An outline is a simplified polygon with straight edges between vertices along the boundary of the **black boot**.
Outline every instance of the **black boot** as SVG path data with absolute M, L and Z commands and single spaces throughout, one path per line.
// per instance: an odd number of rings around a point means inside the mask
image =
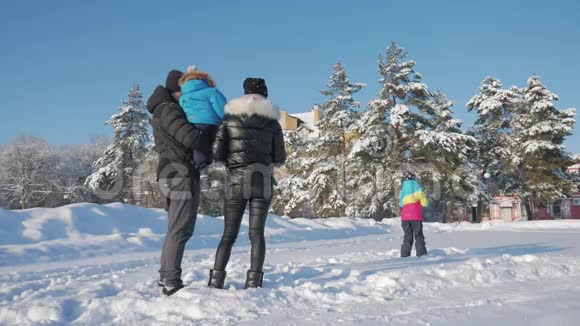
M 223 289 L 226 276 L 226 271 L 217 270 L 211 269 L 210 272 L 210 277 L 208 285 L 209 288 L 212 288 Z
M 248 270 L 247 274 L 247 278 L 245 283 L 245 287 L 246 289 L 251 288 L 261 288 L 262 286 L 263 277 L 264 273 L 262 272 L 257 272 L 249 270 Z
M 174 294 L 185 286 L 181 283 L 175 286 L 169 286 L 165 285 L 162 289 L 162 293 L 167 296 L 170 296 Z

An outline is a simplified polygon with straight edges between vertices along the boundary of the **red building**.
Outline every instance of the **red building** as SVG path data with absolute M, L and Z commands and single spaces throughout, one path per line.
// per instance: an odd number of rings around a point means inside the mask
M 576 164 L 575 164 L 567 168 L 567 172 L 570 174 L 580 174 L 580 163 Z
M 498 220 L 502 220 L 507 222 L 517 220 L 527 220 L 527 214 L 524 206 L 520 198 L 516 195 L 500 195 L 494 197 L 490 207 L 489 215 L 484 219 Z M 569 198 L 563 198 L 548 204 L 547 207 L 534 208 L 533 214 L 535 219 L 580 219 L 580 191 L 572 194 Z M 580 174 L 580 163 L 567 167 L 567 173 L 572 174 Z
M 510 196 L 504 195 L 494 196 L 492 203 L 491 201 L 490 206 L 490 210 L 488 219 L 493 220 L 502 220 L 506 222 L 511 222 L 515 220 L 525 220 L 525 210 L 522 203 L 521 199 L 516 195 Z
M 547 207 L 535 208 L 533 214 L 535 219 L 580 219 L 580 192 L 573 193 L 571 197 L 557 200 L 547 205 Z M 490 206 L 489 220 L 502 220 L 508 222 L 516 220 L 527 220 L 526 211 L 521 199 L 517 196 L 503 196 L 496 196 Z
M 575 193 L 569 198 L 565 198 L 556 201 L 552 203 L 546 208 L 538 209 L 538 214 L 541 218 L 554 219 L 552 218 L 573 219 L 580 219 L 580 191 L 579 193 Z

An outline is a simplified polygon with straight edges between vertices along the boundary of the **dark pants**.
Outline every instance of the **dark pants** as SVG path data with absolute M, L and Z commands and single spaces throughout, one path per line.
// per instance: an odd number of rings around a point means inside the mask
M 196 174 L 193 178 L 188 176 L 168 179 L 160 179 L 159 182 L 165 207 L 168 212 L 168 228 L 163 247 L 161 257 L 161 267 L 159 271 L 161 280 L 164 280 L 167 286 L 177 286 L 182 284 L 181 275 L 181 265 L 185 247 L 186 244 L 193 234 L 198 210 L 200 189 L 199 180 L 199 175 Z
M 425 239 L 423 233 L 423 221 L 402 221 L 402 227 L 404 232 L 404 236 L 403 243 L 401 247 L 401 257 L 406 257 L 410 256 L 414 240 L 415 240 L 415 247 L 417 256 L 422 256 L 427 254 Z
M 196 167 L 199 171 L 201 176 L 207 176 L 209 173 L 209 166 L 211 162 L 209 158 L 209 155 L 200 151 L 194 151 L 194 161 L 196 165 Z
M 243 182 L 231 185 L 230 192 L 225 201 L 224 228 L 224 232 L 220 243 L 216 253 L 216 257 L 214 267 L 215 270 L 225 270 L 231 255 L 232 248 L 237 238 L 245 209 L 249 205 L 249 236 L 251 243 L 251 262 L 250 271 L 261 272 L 264 264 L 266 249 L 265 238 L 264 234 L 266 221 L 271 201 L 271 184 L 258 180 L 254 180 L 249 188 L 244 191 Z M 269 187 L 270 191 L 264 191 L 264 187 Z
M 194 149 L 194 160 L 196 167 L 200 173 L 200 175 L 207 176 L 209 171 L 208 170 L 209 166 L 211 163 L 211 159 L 209 154 Z M 193 124 L 196 128 L 205 132 L 211 132 L 215 133 L 218 127 L 214 125 L 204 124 Z

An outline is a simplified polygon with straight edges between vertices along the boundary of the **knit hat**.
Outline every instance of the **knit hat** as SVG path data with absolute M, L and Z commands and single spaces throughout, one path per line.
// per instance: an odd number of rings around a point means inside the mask
M 264 79 L 260 78 L 246 78 L 243 85 L 245 94 L 258 94 L 263 96 L 267 98 L 268 96 L 268 90 Z
M 179 80 L 182 76 L 183 74 L 184 73 L 178 70 L 172 70 L 168 73 L 165 86 L 171 93 L 179 92 L 181 91 L 181 87 L 179 85 Z
M 406 171 L 403 175 L 403 181 L 413 180 L 417 179 L 416 178 L 415 174 L 409 171 Z

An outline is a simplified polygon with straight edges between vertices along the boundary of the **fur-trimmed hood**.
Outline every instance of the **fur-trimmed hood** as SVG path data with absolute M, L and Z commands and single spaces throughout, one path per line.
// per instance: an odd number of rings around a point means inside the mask
M 279 109 L 269 100 L 260 95 L 254 94 L 249 94 L 232 100 L 225 105 L 225 114 L 235 116 L 241 116 L 243 115 L 252 116 L 256 115 L 278 121 L 280 117 Z

